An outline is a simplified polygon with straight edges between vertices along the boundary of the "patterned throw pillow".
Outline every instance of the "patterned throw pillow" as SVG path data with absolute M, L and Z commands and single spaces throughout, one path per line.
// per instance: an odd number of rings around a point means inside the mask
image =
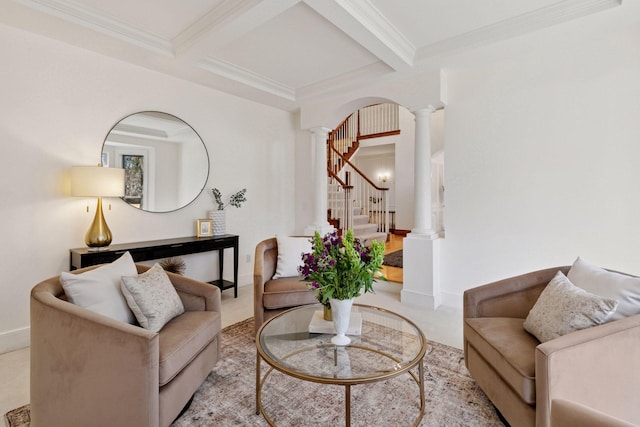
M 128 304 L 141 326 L 154 332 L 160 331 L 165 324 L 178 315 L 184 313 L 184 307 L 180 298 L 166 273 L 157 262 L 152 268 L 137 276 L 123 276 L 121 288 Z
M 560 270 L 543 291 L 524 322 L 524 328 L 541 342 L 545 342 L 566 334 L 579 330 L 598 325 L 604 322 L 611 316 L 618 306 L 618 301 L 601 297 L 574 286 Z

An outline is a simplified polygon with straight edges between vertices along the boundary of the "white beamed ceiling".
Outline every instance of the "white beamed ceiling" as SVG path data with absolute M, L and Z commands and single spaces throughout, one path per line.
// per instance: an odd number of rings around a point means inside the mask
M 622 0 L 491 0 L 232 0 L 0 0 L 0 23 L 16 27 L 253 100 L 287 110 L 295 110 L 306 103 L 320 101 L 339 89 L 345 91 L 379 79 L 407 78 L 426 69 L 444 67 L 448 56 L 573 20 L 620 5 Z

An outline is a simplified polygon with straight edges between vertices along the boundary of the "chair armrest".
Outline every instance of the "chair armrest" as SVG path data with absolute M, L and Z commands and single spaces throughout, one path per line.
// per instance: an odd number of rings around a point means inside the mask
M 509 278 L 474 288 L 465 291 L 463 297 L 464 309 L 463 314 L 464 318 L 491 317 L 502 317 L 525 318 L 544 288 L 558 271 L 568 272 L 569 266 L 545 269 Z
M 536 412 L 537 426 L 548 426 L 550 421 L 550 409 L 552 400 L 560 398 L 569 400 L 634 423 L 640 423 L 640 376 L 637 372 L 640 358 L 640 314 L 571 333 L 539 345 L 536 349 Z
M 254 261 L 254 316 L 256 331 L 264 320 L 264 308 L 263 304 L 264 286 L 275 274 L 277 262 L 277 238 L 269 238 L 258 243 L 255 250 Z
M 31 365 L 30 384 L 33 425 L 62 425 L 70 420 L 69 413 L 76 425 L 91 425 L 97 419 L 108 420 L 114 425 L 131 425 L 150 426 L 158 424 L 159 410 L 158 394 L 159 374 L 159 335 L 150 331 L 101 315 L 57 298 L 62 291 L 56 277 L 37 285 L 31 292 L 30 307 L 31 329 Z M 105 408 L 123 407 L 122 413 L 105 413 Z M 126 402 L 137 402 L 133 406 Z
M 217 286 L 199 281 L 173 273 L 168 272 L 167 274 L 179 295 L 184 305 L 185 311 L 213 311 L 221 313 L 221 294 L 220 290 Z
M 635 425 L 577 403 L 562 399 L 553 399 L 551 410 L 551 427 L 569 427 L 573 426 L 586 427 L 632 427 Z

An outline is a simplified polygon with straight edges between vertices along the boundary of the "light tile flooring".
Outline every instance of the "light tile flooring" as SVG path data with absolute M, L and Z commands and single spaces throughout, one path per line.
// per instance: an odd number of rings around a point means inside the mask
M 427 339 L 462 348 L 462 310 L 445 307 L 441 307 L 435 310 L 411 307 L 401 303 L 400 298 L 401 284 L 392 282 L 380 282 L 374 285 L 375 293 L 363 295 L 358 299 L 358 303 L 382 307 L 402 315 L 414 321 L 423 331 Z M 2 419 L 1 425 L 5 422 L 4 415 L 7 411 L 29 402 L 29 348 L 27 348 L 0 355 L 0 415 Z M 253 316 L 253 286 L 244 286 L 239 288 L 238 298 L 234 300 L 232 291 L 225 291 L 222 295 L 222 327 L 227 326 Z

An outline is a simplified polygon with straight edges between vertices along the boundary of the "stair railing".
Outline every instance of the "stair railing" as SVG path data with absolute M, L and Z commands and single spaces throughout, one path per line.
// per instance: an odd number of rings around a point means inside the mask
M 328 202 L 327 206 L 328 210 L 328 218 L 336 222 L 334 225 L 341 233 L 352 227 L 353 221 L 353 209 L 352 193 L 353 187 L 349 185 L 341 178 L 328 168 Z
M 328 149 L 328 163 L 330 170 L 337 174 L 341 170 L 344 165 L 343 157 L 349 160 L 358 148 L 360 140 L 400 134 L 399 123 L 399 108 L 397 104 L 377 104 L 362 108 L 353 113 L 343 120 L 334 130 L 329 133 L 328 146 L 332 146 L 341 155 L 337 155 Z
M 345 232 L 353 223 L 354 208 L 360 208 L 360 215 L 369 215 L 369 223 L 377 224 L 377 232 L 389 233 L 389 219 L 388 188 L 379 187 L 367 177 L 352 163 L 333 147 L 329 148 L 335 155 L 341 159 L 343 166 L 338 174 L 329 170 L 329 192 L 334 194 L 344 193 L 344 197 L 334 197 L 329 200 L 331 216 L 340 219 L 340 229 Z

